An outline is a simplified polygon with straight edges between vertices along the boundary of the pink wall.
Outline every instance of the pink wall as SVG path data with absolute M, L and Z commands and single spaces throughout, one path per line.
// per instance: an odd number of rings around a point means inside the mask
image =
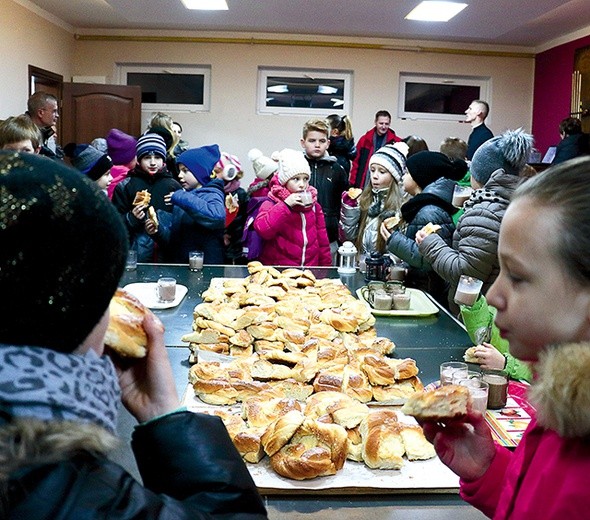
M 535 70 L 532 132 L 535 137 L 536 148 L 544 154 L 548 147 L 558 143 L 560 139 L 558 129 L 560 121 L 569 116 L 571 97 L 571 77 L 573 72 L 575 51 L 579 48 L 590 45 L 590 36 L 588 36 L 551 49 L 537 55 L 535 59 Z

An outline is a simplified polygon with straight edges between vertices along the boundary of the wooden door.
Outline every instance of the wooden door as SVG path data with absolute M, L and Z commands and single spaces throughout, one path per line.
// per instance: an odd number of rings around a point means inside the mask
M 89 143 L 97 137 L 105 137 L 110 129 L 117 128 L 133 136 L 139 136 L 141 132 L 141 88 L 137 86 L 129 86 L 79 83 L 64 83 L 61 113 L 61 122 L 62 134 L 60 140 L 62 147 L 70 142 L 81 143 Z

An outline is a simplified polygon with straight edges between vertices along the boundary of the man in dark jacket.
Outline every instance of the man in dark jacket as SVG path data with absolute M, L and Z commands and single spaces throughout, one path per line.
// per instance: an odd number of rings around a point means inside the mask
M 493 137 L 493 133 L 491 131 L 485 124 L 485 120 L 489 112 L 489 107 L 488 103 L 482 100 L 474 100 L 465 111 L 466 117 L 464 122 L 471 123 L 472 131 L 468 139 L 468 147 L 466 156 L 469 161 L 472 159 L 475 152 L 482 144 Z
M 391 114 L 385 110 L 379 110 L 375 116 L 375 126 L 360 138 L 357 145 L 357 155 L 352 164 L 350 175 L 350 185 L 362 189 L 369 181 L 367 174 L 369 160 L 375 151 L 378 150 L 388 143 L 402 141 L 390 127 L 391 123 Z
M 551 164 L 557 164 L 582 155 L 586 155 L 590 153 L 590 144 L 588 134 L 583 133 L 581 122 L 578 118 L 569 117 L 564 119 L 560 122 L 559 129 L 561 140 L 557 146 L 555 156 Z

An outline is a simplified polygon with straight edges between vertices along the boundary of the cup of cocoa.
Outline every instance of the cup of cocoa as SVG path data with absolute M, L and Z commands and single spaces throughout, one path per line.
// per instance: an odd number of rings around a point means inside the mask
M 474 304 L 478 297 L 482 287 L 483 283 L 482 281 L 473 277 L 465 275 L 461 275 L 454 297 L 455 303 L 470 306 Z
M 176 279 L 171 277 L 160 277 L 157 282 L 156 289 L 159 303 L 169 303 L 174 301 L 176 296 Z
M 313 200 L 312 195 L 310 191 L 304 191 L 300 193 L 301 199 L 301 203 L 306 206 L 308 206 L 312 204 Z
M 499 370 L 485 370 L 483 373 L 482 379 L 487 382 L 489 386 L 488 399 L 488 409 L 500 409 L 506 406 L 508 391 L 508 383 L 509 379 L 506 372 Z

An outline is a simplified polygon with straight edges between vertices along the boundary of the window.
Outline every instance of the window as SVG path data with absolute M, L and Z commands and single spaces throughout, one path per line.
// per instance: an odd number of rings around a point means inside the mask
M 398 111 L 399 117 L 403 119 L 424 119 L 454 121 L 462 121 L 464 117 L 464 112 L 472 101 L 478 99 L 489 100 L 489 88 L 490 78 L 474 77 L 431 75 L 400 73 L 400 81 Z
M 119 79 L 121 84 L 132 85 L 139 85 L 142 89 L 142 109 L 146 111 L 150 110 L 167 112 L 182 111 L 204 112 L 209 110 L 210 84 L 211 68 L 206 66 L 146 64 L 119 64 Z
M 352 76 L 352 72 L 345 71 L 259 68 L 258 113 L 277 114 L 327 115 L 332 113 L 345 114 L 351 111 L 350 95 Z

